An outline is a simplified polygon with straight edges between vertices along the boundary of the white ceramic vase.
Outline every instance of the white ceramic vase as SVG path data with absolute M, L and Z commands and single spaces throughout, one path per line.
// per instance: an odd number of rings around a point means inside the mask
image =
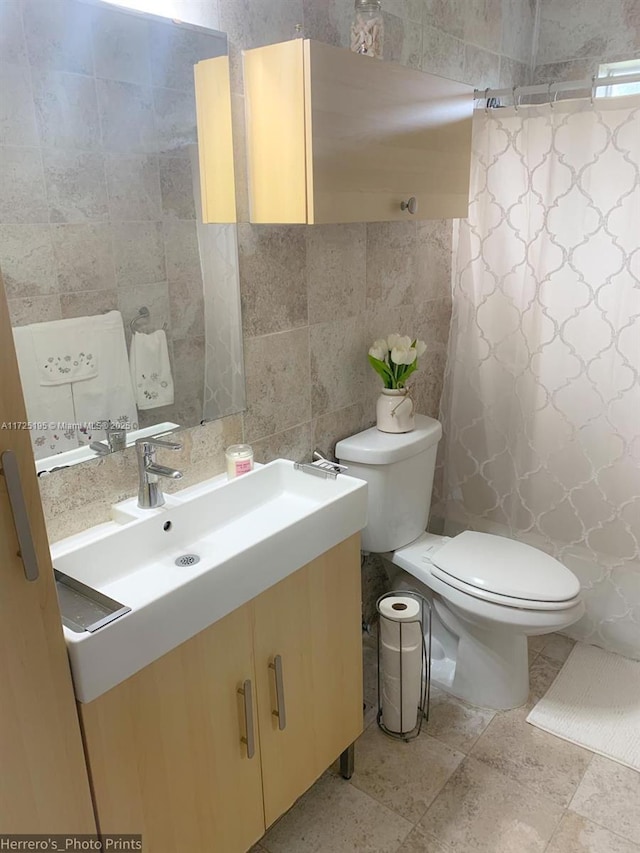
M 383 388 L 377 402 L 376 410 L 377 418 L 377 429 L 384 432 L 393 433 L 402 433 L 412 431 L 415 427 L 414 405 L 407 388 L 397 389 Z

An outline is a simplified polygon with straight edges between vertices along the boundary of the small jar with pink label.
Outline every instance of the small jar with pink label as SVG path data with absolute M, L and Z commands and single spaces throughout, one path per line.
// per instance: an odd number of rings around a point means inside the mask
M 225 452 L 227 473 L 228 479 L 233 479 L 240 475 L 250 472 L 253 468 L 254 460 L 252 447 L 247 444 L 236 444 L 228 447 Z

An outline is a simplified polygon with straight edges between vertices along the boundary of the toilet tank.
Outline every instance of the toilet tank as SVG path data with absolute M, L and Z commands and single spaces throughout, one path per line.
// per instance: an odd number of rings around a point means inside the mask
M 368 481 L 368 523 L 362 534 L 362 549 L 371 552 L 384 552 L 394 550 L 410 543 L 425 531 L 429 515 L 437 449 L 442 433 L 441 423 L 427 416 L 417 415 L 415 428 L 412 432 L 397 434 L 385 433 L 374 427 L 337 442 L 335 454 L 339 462 L 348 466 L 349 474 Z

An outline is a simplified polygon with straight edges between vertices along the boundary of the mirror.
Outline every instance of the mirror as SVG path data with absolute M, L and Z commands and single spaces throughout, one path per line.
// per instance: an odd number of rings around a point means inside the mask
M 188 426 L 241 411 L 245 406 L 226 35 L 219 32 L 139 12 L 100 0 L 24 0 L 23 4 L 1 3 L 0 27 L 5 73 L 2 90 L 11 103 L 0 124 L 0 152 L 4 186 L 0 203 L 0 263 L 8 299 L 38 471 L 51 470 L 111 452 L 146 435 Z M 198 124 L 207 148 L 198 152 L 194 66 L 198 67 Z M 225 188 L 225 202 L 216 206 L 215 187 Z M 208 209 L 203 224 L 201 197 Z M 143 0 L 119 0 L 132 6 Z

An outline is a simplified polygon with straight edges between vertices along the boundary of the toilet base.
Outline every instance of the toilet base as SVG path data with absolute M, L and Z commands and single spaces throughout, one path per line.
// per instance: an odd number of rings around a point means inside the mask
M 410 544 L 392 553 L 389 577 L 392 587 L 418 592 L 431 602 L 433 647 L 436 651 L 432 679 L 435 685 L 472 704 L 499 710 L 513 709 L 527 702 L 529 690 L 528 655 L 528 636 L 546 634 L 562 630 L 580 619 L 584 613 L 584 603 L 579 595 L 559 605 L 552 602 L 550 608 L 522 607 L 474 596 L 447 583 L 431 570 L 437 550 L 450 540 L 426 532 Z
M 527 637 L 510 637 L 503 648 L 473 645 L 463 638 L 458 646 L 458 658 L 445 657 L 438 659 L 432 659 L 431 680 L 433 686 L 441 689 L 473 705 L 498 710 L 508 710 L 522 706 L 527 700 L 529 692 Z
M 529 688 L 527 636 L 512 630 L 488 629 L 482 624 L 474 624 L 461 618 L 427 587 L 405 572 L 401 572 L 395 580 L 394 587 L 401 590 L 412 590 L 418 592 L 430 601 L 432 608 L 432 656 L 431 681 L 433 685 L 473 705 L 499 710 L 507 710 L 519 707 L 527 701 Z

